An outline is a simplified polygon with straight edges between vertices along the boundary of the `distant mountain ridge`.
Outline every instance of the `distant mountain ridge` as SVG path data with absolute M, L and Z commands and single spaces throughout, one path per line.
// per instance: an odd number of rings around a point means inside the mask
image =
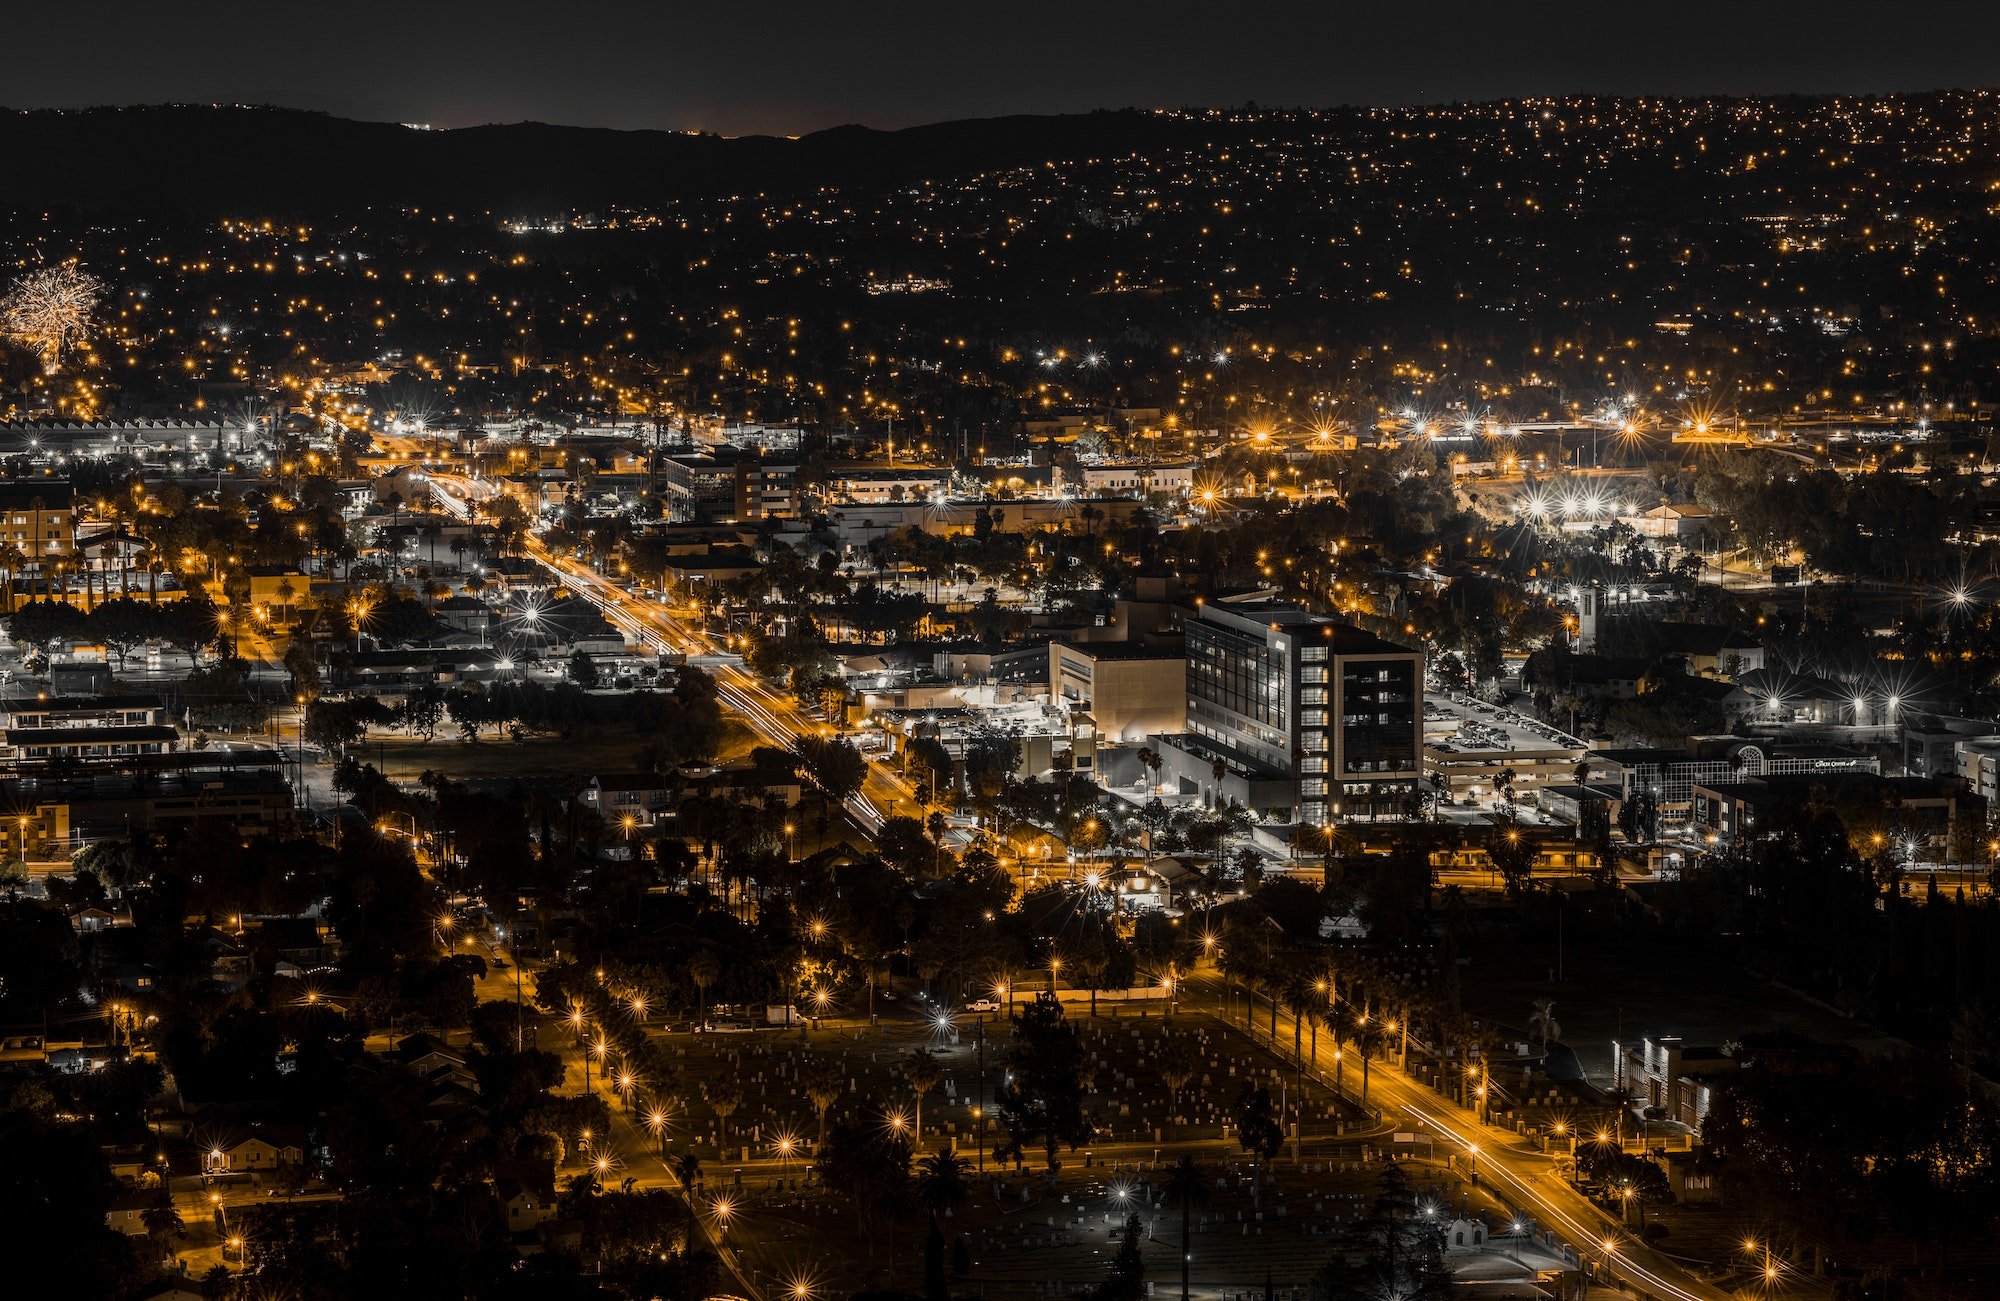
M 0 209 L 85 205 L 218 211 L 353 210 L 375 206 L 434 206 L 532 215 L 736 192 L 794 193 L 831 185 L 883 185 L 1139 148 L 1194 124 L 1132 110 L 1071 116 L 978 119 L 889 131 L 844 126 L 793 139 L 569 127 L 530 122 L 441 130 L 345 119 L 303 110 L 239 106 L 165 105 L 77 110 L 0 111 Z

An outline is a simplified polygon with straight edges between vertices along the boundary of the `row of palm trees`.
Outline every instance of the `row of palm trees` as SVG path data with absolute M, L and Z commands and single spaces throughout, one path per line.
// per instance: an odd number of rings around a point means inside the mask
M 1393 1006 L 1370 991 L 1388 982 L 1359 959 L 1341 965 L 1325 952 L 1283 950 L 1238 938 L 1217 956 L 1225 976 L 1245 989 L 1244 1027 L 1255 1032 L 1255 996 L 1262 996 L 1269 1004 L 1268 1036 L 1277 1043 L 1281 1011 L 1291 1017 L 1294 1063 L 1317 1061 L 1317 1030 L 1323 1022 L 1333 1034 L 1336 1056 L 1335 1092 L 1343 1094 L 1344 1040 L 1360 1054 L 1362 1078 L 1358 1102 L 1367 1107 L 1371 1060 L 1394 1041 L 1399 1064 L 1407 1060 L 1408 1043 L 1416 1022 L 1428 1027 L 1439 1061 L 1463 1060 L 1464 1072 L 1446 1074 L 1444 1090 L 1463 1105 L 1477 1107 L 1483 1120 L 1490 1118 L 1495 1089 L 1487 1066 L 1502 1046 L 1499 1032 L 1453 1008 L 1434 1005 L 1428 997 L 1406 995 Z M 1544 1051 L 1563 1034 L 1551 999 L 1535 1001 L 1526 1026 Z M 1636 1103 L 1636 1095 L 1622 1084 L 1606 1093 L 1605 1104 L 1622 1147 L 1625 1120 Z
M 1278 947 L 1253 931 L 1232 935 L 1215 955 L 1226 978 L 1244 991 L 1245 1030 L 1255 1031 L 1255 998 L 1261 995 L 1269 1005 L 1268 1037 L 1277 1044 L 1281 1011 L 1291 1017 L 1293 1061 L 1302 1070 L 1306 1061 L 1318 1061 L 1317 1036 L 1322 1024 L 1332 1033 L 1336 1062 L 1335 1090 L 1344 1096 L 1345 1047 L 1350 1043 L 1361 1059 L 1360 1106 L 1367 1107 L 1372 1059 L 1397 1035 L 1399 1059 L 1407 1049 L 1409 1007 L 1391 1013 L 1382 1007 L 1373 989 L 1384 982 L 1357 961 L 1340 963 L 1328 952 Z
M 1256 1030 L 1256 997 L 1268 1003 L 1267 1036 L 1277 1044 L 1282 1014 L 1291 1018 L 1292 1055 L 1299 1069 L 1317 1059 L 1317 1033 L 1322 1024 L 1334 1035 L 1336 1092 L 1344 1094 L 1345 1055 L 1349 1046 L 1360 1055 L 1362 1078 L 1357 1101 L 1367 1107 L 1371 1061 L 1392 1044 L 1399 1063 L 1406 1062 L 1410 1038 L 1421 1026 L 1439 1060 L 1466 1062 L 1467 1072 L 1447 1078 L 1447 1091 L 1457 1091 L 1459 1102 L 1490 1112 L 1492 1084 L 1484 1066 L 1500 1048 L 1501 1038 L 1495 1028 L 1461 1012 L 1448 988 L 1443 994 L 1412 989 L 1364 956 L 1284 944 L 1264 925 L 1227 927 L 1215 956 L 1226 978 L 1245 992 L 1244 1025 Z M 1544 1004 L 1530 1020 L 1530 1028 L 1544 1043 L 1561 1035 L 1550 1004 Z

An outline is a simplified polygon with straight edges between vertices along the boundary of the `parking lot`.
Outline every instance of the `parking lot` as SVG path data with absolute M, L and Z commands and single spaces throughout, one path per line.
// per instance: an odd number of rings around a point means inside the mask
M 1533 810 L 1539 789 L 1549 786 L 1575 783 L 1578 766 L 1589 753 L 1584 742 L 1519 711 L 1452 692 L 1426 696 L 1423 722 L 1425 770 L 1458 809 L 1485 809 L 1499 800 L 1504 778 L 1509 774 L 1518 806 Z

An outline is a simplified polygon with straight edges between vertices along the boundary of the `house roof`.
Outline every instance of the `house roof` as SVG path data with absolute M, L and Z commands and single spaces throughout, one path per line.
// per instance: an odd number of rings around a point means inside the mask
M 1788 704 L 1819 702 L 1849 703 L 1854 697 L 1855 689 L 1829 679 L 1809 674 L 1792 674 L 1780 669 L 1767 668 L 1740 675 L 1737 680 L 1744 688 L 1761 697 L 1773 697 Z
M 1725 625 L 1704 623 L 1663 621 L 1653 624 L 1655 634 L 1663 650 L 1668 653 L 1694 655 L 1720 655 L 1725 651 L 1754 649 L 1761 645 L 1755 639 L 1744 635 Z
M 162 1278 L 143 1286 L 136 1292 L 131 1294 L 136 1301 L 180 1301 L 184 1298 L 206 1301 L 215 1294 L 203 1281 L 193 1278 Z
M 42 503 L 41 509 L 50 511 L 67 509 L 72 503 L 73 491 L 70 482 L 35 478 L 31 479 L 0 481 L 0 509 L 27 509 L 38 497 Z
M 1592 684 L 1629 680 L 1635 682 L 1645 675 L 1649 662 L 1641 657 L 1619 657 L 1595 655 L 1571 655 L 1566 661 L 1569 677 L 1574 682 Z
M 122 743 L 165 743 L 177 740 L 180 734 L 176 728 L 166 725 L 134 724 L 76 728 L 7 728 L 6 735 L 8 743 L 15 746 L 66 744 L 72 745 Z
M 507 1204 L 524 1197 L 538 1205 L 543 1200 L 535 1191 L 518 1179 L 504 1178 L 495 1182 L 495 1192 L 501 1202 Z
M 670 788 L 671 781 L 659 773 L 641 772 L 637 773 L 618 773 L 600 774 L 592 779 L 600 791 L 611 792 L 636 791 L 656 791 Z
M 136 692 L 122 695 L 65 695 L 45 696 L 13 694 L 0 699 L 0 709 L 8 713 L 33 712 L 92 712 L 112 709 L 125 710 L 163 708 L 163 703 L 158 694 Z
M 258 1131 L 219 1141 L 214 1144 L 215 1148 L 224 1152 L 233 1152 L 254 1142 L 261 1143 L 274 1150 L 302 1147 L 302 1140 L 280 1134 Z

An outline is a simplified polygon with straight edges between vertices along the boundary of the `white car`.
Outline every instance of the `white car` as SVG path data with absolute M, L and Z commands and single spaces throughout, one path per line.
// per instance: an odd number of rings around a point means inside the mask
M 1001 1005 L 997 1000 L 990 998 L 981 998 L 970 1001 L 965 1004 L 965 1011 L 975 1013 L 992 1013 L 1001 1011 Z

